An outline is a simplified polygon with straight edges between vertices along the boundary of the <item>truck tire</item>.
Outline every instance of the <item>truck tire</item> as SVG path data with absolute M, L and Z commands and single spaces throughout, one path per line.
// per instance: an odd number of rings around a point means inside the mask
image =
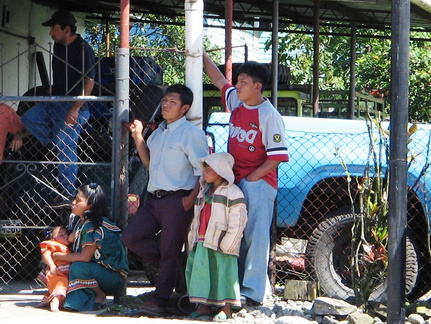
M 353 214 L 342 214 L 324 219 L 313 232 L 309 240 L 306 251 L 309 270 L 313 278 L 320 283 L 320 286 L 326 295 L 343 299 L 354 298 L 354 293 L 352 286 L 349 263 L 351 238 L 352 238 L 351 231 L 355 215 Z M 417 282 L 419 269 L 418 268 L 418 256 L 411 241 L 407 237 L 406 250 L 406 296 L 412 291 Z M 384 278 L 381 284 L 377 286 L 370 296 L 369 300 L 381 302 L 385 302 L 387 298 L 386 291 L 386 278 Z
M 147 281 L 153 286 L 155 286 L 159 271 L 158 267 L 156 267 L 144 261 L 135 253 L 129 249 L 128 250 L 128 258 L 129 266 L 130 270 L 137 270 L 144 271 Z

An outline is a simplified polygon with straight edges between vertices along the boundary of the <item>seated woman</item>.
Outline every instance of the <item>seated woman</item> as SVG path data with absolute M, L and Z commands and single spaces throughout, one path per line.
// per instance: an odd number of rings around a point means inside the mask
M 69 275 L 69 285 L 64 308 L 80 311 L 99 309 L 105 306 L 106 295 L 111 295 L 125 284 L 128 271 L 127 255 L 121 239 L 121 231 L 107 216 L 105 197 L 102 188 L 94 182 L 79 188 L 71 207 L 72 211 L 68 227 L 70 232 L 69 241 L 73 243 L 72 248 L 72 253 L 54 253 L 54 259 L 72 262 Z

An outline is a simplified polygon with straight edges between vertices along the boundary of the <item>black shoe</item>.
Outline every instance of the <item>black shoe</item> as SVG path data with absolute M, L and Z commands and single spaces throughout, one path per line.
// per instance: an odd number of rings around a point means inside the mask
M 246 297 L 246 304 L 249 306 L 261 306 L 262 304 L 263 303 L 254 300 L 250 298 Z
M 46 205 L 45 208 L 52 209 L 71 209 L 71 204 L 73 200 L 73 198 L 72 197 L 64 198 L 60 197 L 58 197 L 54 199 L 53 203 Z
M 258 302 L 248 297 L 241 295 L 241 303 L 242 307 L 249 306 L 253 307 L 256 306 L 260 306 L 263 304 L 260 302 Z

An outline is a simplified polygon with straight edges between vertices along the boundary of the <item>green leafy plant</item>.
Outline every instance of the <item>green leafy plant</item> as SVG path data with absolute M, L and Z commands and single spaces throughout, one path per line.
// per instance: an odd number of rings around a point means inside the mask
M 351 203 L 354 220 L 352 228 L 352 235 L 350 255 L 350 273 L 352 285 L 355 295 L 356 305 L 367 311 L 369 307 L 369 300 L 372 293 L 378 286 L 383 284 L 387 277 L 388 255 L 387 251 L 388 243 L 388 215 L 389 207 L 388 196 L 390 175 L 388 166 L 389 158 L 389 131 L 382 127 L 381 118 L 368 114 L 365 120 L 368 129 L 369 143 L 368 161 L 365 168 L 364 175 L 360 177 L 352 177 L 338 149 L 335 153 L 340 159 L 341 164 L 345 170 L 349 185 L 354 180 L 356 190 L 352 190 L 352 185 L 347 186 Z M 414 123 L 408 130 L 409 139 L 417 131 L 417 127 Z M 414 154 L 408 158 L 414 160 Z
M 186 60 L 185 49 L 186 45 L 185 28 L 185 21 L 184 17 L 171 17 L 157 16 L 149 14 L 140 17 L 136 16 L 137 21 L 131 25 L 129 40 L 130 44 L 130 57 L 152 57 L 163 69 L 163 83 L 166 85 L 185 82 L 185 64 Z M 120 25 L 110 24 L 108 28 L 103 24 L 93 23 L 86 24 L 86 39 L 93 48 L 99 57 L 110 56 L 114 56 L 120 44 Z M 208 38 L 204 36 L 203 43 L 203 47 L 208 50 L 215 48 L 210 42 Z M 219 62 L 221 58 L 221 53 L 217 52 L 211 52 L 210 57 L 215 61 Z M 106 40 L 107 34 L 109 34 L 109 46 Z M 147 21 L 155 21 L 151 24 Z

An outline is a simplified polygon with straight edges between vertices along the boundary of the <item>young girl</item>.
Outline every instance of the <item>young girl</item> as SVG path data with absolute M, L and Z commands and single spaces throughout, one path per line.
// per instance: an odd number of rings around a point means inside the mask
M 94 182 L 79 188 L 71 207 L 72 213 L 69 220 L 69 229 L 73 237 L 73 244 L 72 253 L 54 253 L 54 259 L 72 262 L 69 275 L 69 286 L 64 307 L 70 309 L 81 311 L 95 310 L 104 308 L 107 294 L 113 295 L 116 290 L 124 286 L 128 271 L 127 255 L 121 239 L 121 230 L 110 220 L 106 216 L 108 215 L 105 203 L 105 198 L 102 188 Z
M 200 160 L 203 174 L 200 180 L 201 187 L 195 205 L 195 212 L 188 237 L 188 248 L 190 253 L 188 257 L 186 269 L 186 280 L 190 302 L 202 304 L 196 311 L 190 315 L 194 318 L 212 314 L 214 306 L 218 309 L 212 321 L 226 321 L 231 315 L 231 306 L 241 307 L 237 260 L 241 240 L 247 219 L 247 214 L 244 196 L 242 192 L 234 183 L 234 175 L 232 169 L 234 162 L 232 155 L 228 153 L 214 153 Z
M 52 312 L 58 312 L 60 307 L 64 301 L 68 284 L 68 277 L 70 265 L 69 262 L 63 261 L 56 261 L 55 263 L 51 255 L 55 252 L 69 253 L 69 249 L 68 232 L 66 228 L 61 226 L 57 226 L 51 231 L 50 240 L 41 241 L 40 246 L 42 255 L 42 259 L 46 265 L 46 269 L 39 274 L 38 279 L 42 281 L 47 286 L 48 290 L 38 307 L 43 307 L 49 303 Z

